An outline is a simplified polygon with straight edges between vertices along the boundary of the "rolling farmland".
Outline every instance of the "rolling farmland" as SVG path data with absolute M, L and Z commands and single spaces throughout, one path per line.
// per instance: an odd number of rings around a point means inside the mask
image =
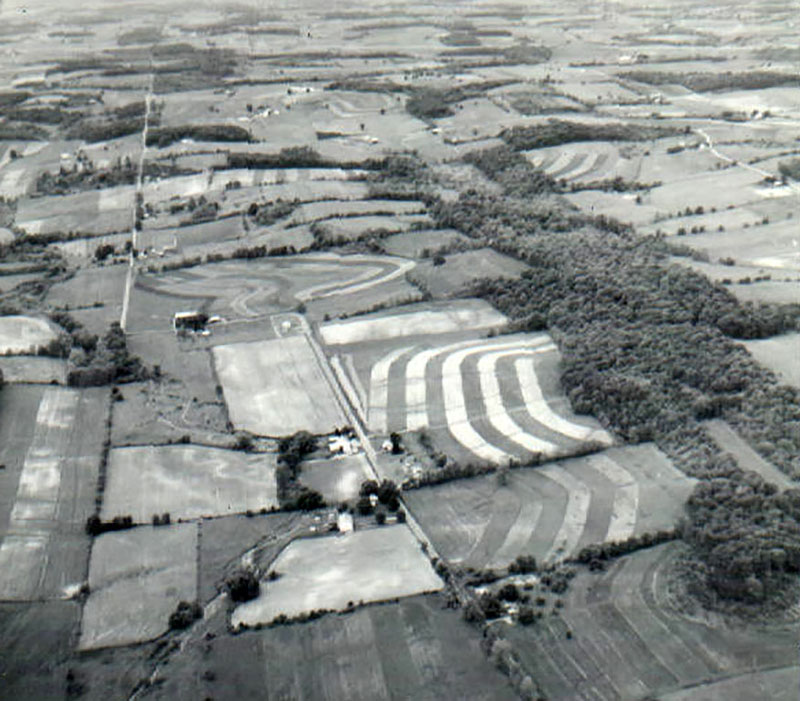
M 0 91 L 0 629 L 0 696 L 17 699 L 512 699 L 786 699 L 797 697 L 800 546 L 798 396 L 800 131 L 795 2 L 604 3 L 597 7 L 537 2 L 393 6 L 218 2 L 12 2 L 1 4 L 4 88 Z
M 606 573 L 582 575 L 572 586 L 566 609 L 557 615 L 548 616 L 531 628 L 509 628 L 507 634 L 525 660 L 534 669 L 538 682 L 550 699 L 625 699 L 664 694 L 678 688 L 758 670 L 763 667 L 788 667 L 797 663 L 793 640 L 796 636 L 796 628 L 748 629 L 729 627 L 711 617 L 691 616 L 670 599 L 667 587 L 667 565 L 680 549 L 676 544 L 667 544 L 619 559 Z M 750 679 L 742 675 L 737 682 L 730 681 L 731 694 L 749 687 Z M 703 693 L 698 688 L 690 697 Z
M 623 541 L 631 537 L 675 527 L 683 512 L 683 505 L 695 483 L 678 472 L 655 446 L 647 444 L 640 446 L 618 447 L 588 456 L 563 460 L 540 467 L 515 470 L 508 475 L 508 484 L 502 487 L 494 476 L 481 477 L 410 491 L 407 496 L 409 506 L 442 555 L 452 562 L 477 569 L 505 567 L 519 555 L 533 555 L 538 562 L 555 563 L 576 555 L 581 548 L 598 543 Z

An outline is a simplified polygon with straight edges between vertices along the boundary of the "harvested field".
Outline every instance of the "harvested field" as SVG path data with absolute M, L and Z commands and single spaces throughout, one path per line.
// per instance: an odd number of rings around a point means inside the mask
M 111 451 L 109 457 L 108 474 L 101 516 L 104 520 L 110 520 L 116 516 L 131 515 L 136 523 L 149 523 L 153 514 L 170 513 L 172 520 L 227 515 L 278 507 L 274 455 L 254 454 L 198 446 L 176 445 L 119 448 Z
M 258 435 L 285 436 L 304 429 L 316 434 L 329 433 L 346 422 L 311 345 L 305 336 L 291 336 L 270 341 L 214 347 L 213 353 L 217 372 L 222 384 L 232 423 L 239 430 L 246 430 Z
M 291 215 L 287 223 L 293 225 L 308 223 L 335 218 L 348 218 L 357 215 L 383 215 L 387 216 L 422 213 L 426 209 L 423 202 L 414 201 L 369 199 L 371 200 L 347 201 L 321 201 L 300 205 Z M 341 224 L 346 225 L 346 221 Z
M 83 650 L 126 645 L 153 639 L 168 630 L 168 618 L 181 600 L 194 601 L 197 597 L 197 526 L 193 524 L 179 524 L 168 526 L 135 528 L 131 530 L 107 533 L 96 538 L 93 545 L 89 573 L 90 595 L 84 607 L 79 649 Z
M 501 486 L 494 475 L 452 482 L 439 486 L 417 489 L 406 493 L 406 502 L 442 556 L 452 562 L 477 569 L 505 567 L 520 554 L 534 555 L 539 562 L 552 563 L 575 555 L 582 548 L 592 544 L 624 540 L 632 536 L 674 527 L 683 513 L 683 506 L 695 483 L 678 472 L 652 443 L 611 449 L 590 456 L 568 459 L 537 468 L 524 468 L 510 471 L 507 486 Z
M 800 333 L 790 333 L 771 338 L 747 341 L 743 343 L 749 352 L 760 363 L 775 373 L 781 382 L 800 388 Z
M 505 628 L 504 633 L 548 699 L 575 699 L 575 688 L 580 688 L 580 699 L 606 699 L 619 700 L 655 696 L 693 687 L 691 696 L 675 698 L 700 698 L 696 685 L 738 674 L 740 684 L 746 684 L 743 674 L 796 664 L 796 625 L 785 628 L 732 627 L 702 611 L 685 612 L 670 597 L 667 587 L 670 563 L 682 550 L 683 544 L 668 543 L 619 558 L 604 573 L 579 575 L 571 584 L 565 607 L 556 615 L 548 615 L 531 627 L 516 626 Z
M 350 344 L 424 334 L 438 334 L 459 331 L 466 329 L 486 329 L 504 326 L 507 318 L 484 302 L 476 300 L 465 300 L 452 303 L 437 305 L 425 305 L 421 311 L 416 304 L 392 311 L 401 312 L 388 315 L 384 313 L 369 314 L 354 320 L 323 324 L 320 329 L 324 342 L 330 345 Z
M 350 602 L 373 602 L 439 590 L 443 584 L 420 549 L 419 544 L 405 524 L 375 528 L 344 535 L 295 540 L 276 559 L 271 567 L 282 575 L 276 580 L 262 583 L 260 597 L 237 607 L 232 616 L 232 625 L 266 623 L 281 614 L 291 617 L 319 609 L 344 610 Z
M 302 484 L 321 493 L 325 499 L 327 503 L 334 504 L 353 499 L 358 497 L 361 483 L 366 480 L 371 478 L 371 472 L 364 454 L 349 456 L 343 456 L 325 460 L 306 461 L 302 465 L 300 479 Z
M 1 316 L 0 321 L 0 353 L 15 354 L 22 354 L 36 351 L 41 346 L 46 345 L 57 338 L 57 334 L 52 325 L 43 319 L 23 316 Z
M 573 415 L 559 383 L 559 356 L 549 337 L 543 334 L 514 334 L 486 340 L 470 339 L 434 345 L 426 338 L 409 339 L 407 346 L 390 348 L 372 346 L 369 354 L 356 351 L 353 363 L 358 377 L 368 391 L 366 413 L 370 430 L 379 435 L 394 431 L 425 431 L 431 434 L 438 449 L 464 462 L 479 460 L 497 464 L 540 457 L 564 456 L 583 450 L 588 446 L 613 443 L 612 439 L 592 418 Z
M 0 436 L 4 450 L 0 458 L 7 468 L 0 473 L 4 483 L 0 505 L 0 521 L 3 525 L 3 539 L 0 545 L 0 599 L 20 601 L 64 596 L 64 590 L 84 580 L 89 541 L 83 530 L 86 519 L 93 512 L 101 445 L 104 435 L 107 390 L 98 389 L 81 391 L 71 389 L 10 386 L 3 389 L 0 416 Z
M 386 701 L 390 699 L 469 699 L 473 701 L 510 701 L 517 698 L 506 679 L 485 656 L 480 647 L 480 635 L 455 612 L 446 608 L 443 596 L 429 595 L 402 599 L 398 602 L 361 608 L 345 615 L 331 615 L 300 625 L 280 626 L 234 635 L 219 635 L 206 654 L 198 641 L 170 659 L 169 672 L 163 684 L 143 694 L 144 698 L 167 697 L 187 701 L 233 689 L 238 698 L 261 698 L 267 688 L 270 698 L 316 701 L 323 698 Z M 215 671 L 214 682 L 203 681 L 197 670 L 202 667 Z

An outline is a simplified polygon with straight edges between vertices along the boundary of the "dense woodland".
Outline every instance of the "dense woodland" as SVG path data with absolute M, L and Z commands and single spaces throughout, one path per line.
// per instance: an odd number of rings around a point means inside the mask
M 800 476 L 800 391 L 778 384 L 773 375 L 756 363 L 736 340 L 766 337 L 799 327 L 800 311 L 797 306 L 742 305 L 723 287 L 690 270 L 667 263 L 668 246 L 660 237 L 637 237 L 630 227 L 612 220 L 586 217 L 560 200 L 558 186 L 509 149 L 501 148 L 467 155 L 465 159 L 503 187 L 503 196 L 467 191 L 455 202 L 432 201 L 431 214 L 441 228 L 455 228 L 487 245 L 526 262 L 531 267 L 518 279 L 484 279 L 465 291 L 466 295 L 483 297 L 512 319 L 510 331 L 548 330 L 558 343 L 563 359 L 562 382 L 575 411 L 594 415 L 627 442 L 654 440 L 683 470 L 702 479 L 692 504 L 696 505 L 722 483 L 733 491 L 754 489 L 752 474 L 745 474 L 704 434 L 702 420 L 721 416 L 731 422 L 757 450 L 791 476 Z M 721 596 L 753 600 L 752 592 L 777 593 L 785 581 L 774 568 L 760 566 L 765 544 L 794 553 L 799 511 L 784 511 L 784 524 L 763 538 L 764 513 L 758 508 L 743 510 L 737 500 L 720 499 L 713 524 L 702 510 L 691 506 L 685 538 L 708 573 L 708 582 Z M 715 537 L 723 541 L 711 547 L 708 532 L 717 528 Z

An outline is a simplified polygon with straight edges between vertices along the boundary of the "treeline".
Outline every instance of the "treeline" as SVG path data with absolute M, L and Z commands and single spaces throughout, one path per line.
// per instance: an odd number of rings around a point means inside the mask
M 674 84 L 683 86 L 693 91 L 702 92 L 725 90 L 757 90 L 782 86 L 800 86 L 800 74 L 794 74 L 775 71 L 719 72 L 708 73 L 704 72 L 691 72 L 687 73 L 648 71 L 641 70 L 621 73 L 619 77 L 625 79 L 656 86 Z
M 232 142 L 250 142 L 253 138 L 248 130 L 238 125 L 222 124 L 199 124 L 197 125 L 186 125 L 174 127 L 161 127 L 148 129 L 146 141 L 147 146 L 157 146 L 161 148 L 168 146 L 173 143 L 187 138 L 199 141 Z
M 550 119 L 544 124 L 528 126 L 515 126 L 500 133 L 500 138 L 515 150 L 528 150 L 576 142 L 605 141 L 648 141 L 676 135 L 684 132 L 676 128 L 627 123 L 589 123 Z
M 800 181 L 800 158 L 796 158 L 785 161 L 778 162 L 778 170 L 783 179 L 791 179 L 796 181 Z
M 468 85 L 443 88 L 420 88 L 410 89 L 410 96 L 405 105 L 407 111 L 413 116 L 423 120 L 428 120 L 451 116 L 453 112 L 451 105 L 466 100 L 481 97 L 489 90 L 507 85 L 511 81 L 497 80 Z

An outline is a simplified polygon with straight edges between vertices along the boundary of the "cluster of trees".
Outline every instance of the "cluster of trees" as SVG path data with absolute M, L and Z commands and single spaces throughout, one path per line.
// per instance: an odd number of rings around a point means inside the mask
M 192 602 L 180 601 L 174 612 L 170 614 L 169 621 L 169 628 L 172 630 L 183 630 L 188 628 L 197 620 L 203 618 L 203 607 L 196 601 Z
M 800 181 L 800 158 L 795 158 L 785 161 L 778 162 L 778 169 L 781 176 L 785 180 L 791 179 L 796 181 Z
M 633 536 L 623 541 L 617 541 L 597 544 L 585 547 L 581 549 L 575 559 L 579 563 L 589 565 L 592 570 L 599 570 L 604 569 L 606 561 L 634 552 L 641 549 L 650 547 L 679 538 L 681 535 L 676 529 L 658 531 L 654 533 L 646 533 L 639 536 Z
M 724 598 L 758 603 L 781 593 L 789 582 L 796 579 L 800 569 L 800 489 L 792 489 L 779 493 L 775 486 L 753 472 L 740 472 L 698 483 L 687 504 L 688 519 L 684 528 L 684 537 L 702 556 L 706 583 Z
M 233 601 L 239 603 L 248 601 L 258 597 L 260 590 L 260 582 L 255 572 L 250 569 L 238 569 L 225 579 L 225 587 Z
M 103 522 L 97 514 L 92 514 L 87 520 L 85 526 L 85 530 L 87 534 L 93 537 L 108 532 L 131 529 L 135 526 L 132 516 L 128 515 L 124 516 L 116 516 L 111 521 Z
M 800 86 L 800 75 L 777 71 L 766 71 L 760 70 L 743 72 L 720 71 L 708 72 L 685 72 L 631 71 L 619 74 L 621 78 L 655 86 L 674 84 L 681 85 L 691 90 L 699 92 L 707 92 L 721 90 L 757 90 L 788 85 L 795 86 Z
M 248 215 L 259 225 L 268 226 L 288 216 L 296 209 L 299 204 L 299 200 L 285 201 L 279 198 L 274 201 L 268 203 L 260 204 L 253 202 L 248 209 Z
M 288 511 L 297 510 L 308 511 L 324 507 L 325 501 L 321 494 L 298 483 L 297 479 L 300 473 L 300 464 L 309 454 L 316 450 L 317 444 L 317 438 L 306 431 L 299 431 L 291 436 L 282 438 L 279 442 L 278 466 L 276 474 L 278 489 L 278 494 L 282 509 Z
M 452 104 L 483 96 L 489 90 L 507 85 L 509 81 L 496 80 L 498 81 L 484 81 L 480 83 L 438 89 L 434 88 L 407 88 L 411 93 L 406 103 L 406 110 L 412 115 L 423 120 L 430 120 L 453 115 Z
M 682 133 L 676 128 L 627 123 L 593 124 L 556 119 L 549 119 L 546 124 L 527 126 L 515 126 L 500 133 L 500 138 L 515 150 L 527 150 L 576 142 L 601 141 L 649 141 Z
M 378 503 L 384 506 L 391 512 L 397 512 L 400 507 L 400 489 L 392 480 L 384 479 L 380 484 L 374 480 L 367 480 L 361 483 L 359 494 L 360 498 L 356 507 L 358 511 L 361 515 L 367 515 L 373 512 L 372 502 L 370 497 L 373 495 L 377 496 Z
M 125 335 L 118 322 L 113 322 L 101 340 L 95 335 L 86 333 L 81 325 L 66 314 L 60 313 L 58 323 L 71 325 L 69 331 L 73 349 L 79 348 L 82 352 L 75 358 L 76 365 L 69 370 L 67 380 L 69 385 L 78 387 L 99 386 L 113 382 L 120 383 L 139 381 L 148 378 L 148 372 L 139 357 L 130 353 Z

